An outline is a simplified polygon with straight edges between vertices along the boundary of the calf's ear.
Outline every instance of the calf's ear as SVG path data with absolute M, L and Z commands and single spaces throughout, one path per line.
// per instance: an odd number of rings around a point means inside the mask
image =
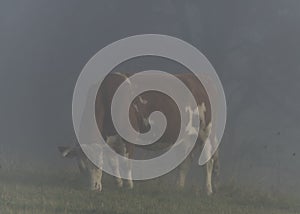
M 75 148 L 74 147 L 62 146 L 58 146 L 58 149 L 62 156 L 68 158 L 75 158 L 73 157 L 77 156 L 77 152 Z

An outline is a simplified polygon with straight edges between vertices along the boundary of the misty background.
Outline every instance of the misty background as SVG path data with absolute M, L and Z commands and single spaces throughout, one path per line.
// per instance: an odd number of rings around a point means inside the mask
M 195 46 L 210 60 L 221 80 L 226 94 L 228 109 L 227 125 L 220 148 L 222 182 L 229 182 L 233 180 L 242 184 L 253 185 L 276 191 L 300 193 L 300 102 L 299 98 L 300 86 L 300 4 L 299 0 L 245 1 L 183 1 L 177 0 L 123 1 L 112 0 L 102 1 L 82 1 L 76 0 L 58 1 L 32 0 L 24 1 L 20 0 L 6 1 L 1 0 L 0 5 L 0 160 L 2 168 L 19 167 L 36 167 L 43 166 L 49 169 L 65 167 L 66 162 L 61 158 L 57 150 L 57 145 L 71 145 L 76 139 L 72 124 L 71 109 L 73 91 L 77 78 L 83 67 L 91 57 L 103 47 L 119 39 L 138 34 L 153 33 L 170 35 L 184 40 Z

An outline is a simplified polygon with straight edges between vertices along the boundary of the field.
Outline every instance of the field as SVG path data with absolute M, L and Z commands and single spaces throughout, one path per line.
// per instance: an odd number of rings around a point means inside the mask
M 26 213 L 30 214 L 57 213 L 90 213 L 112 214 L 117 213 L 121 214 L 130 213 L 136 214 L 151 213 L 155 214 L 160 213 L 169 213 L 176 214 L 189 213 L 240 214 L 257 214 L 261 213 L 265 214 L 269 213 L 273 214 L 282 213 L 286 214 L 293 213 L 300 213 L 300 202 L 295 198 L 279 196 L 275 194 L 264 193 L 251 189 L 244 189 L 238 188 L 233 185 L 221 186 L 219 192 L 211 197 L 207 197 L 195 188 L 192 187 L 182 191 L 172 189 L 172 186 L 166 182 L 161 182 L 159 179 L 145 182 L 136 182 L 134 190 L 122 189 L 118 189 L 112 185 L 110 177 L 106 176 L 104 189 L 102 193 L 91 192 L 85 189 L 76 172 L 42 172 L 0 171 L 0 214 L 13 213 Z

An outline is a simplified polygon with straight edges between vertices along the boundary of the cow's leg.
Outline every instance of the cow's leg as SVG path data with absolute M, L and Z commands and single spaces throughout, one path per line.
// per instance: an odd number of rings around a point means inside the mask
M 214 160 L 215 159 L 211 158 L 209 160 L 204 166 L 205 184 L 205 188 L 207 195 L 211 195 L 213 193 L 212 188 L 212 177 L 214 165 Z M 206 150 L 201 152 L 206 152 L 205 156 L 209 158 L 212 147 L 211 141 L 210 141 L 209 137 L 211 133 L 212 123 L 209 123 L 205 128 L 200 130 L 200 137 L 202 141 L 203 142 L 204 142 L 203 146 L 206 146 Z
M 212 158 L 213 158 L 213 166 L 212 179 L 212 183 L 213 191 L 216 192 L 218 191 L 219 185 L 220 170 L 219 155 L 218 150 L 217 150 Z
M 90 189 L 96 191 L 101 191 L 102 189 L 102 182 L 101 184 L 102 176 L 102 170 L 97 168 L 95 168 L 95 169 L 91 171 L 90 176 Z
M 88 172 L 90 179 L 90 186 L 91 190 L 97 191 L 101 191 L 102 189 L 102 172 L 103 156 L 103 152 L 102 149 L 97 160 L 98 162 L 96 167 L 85 155 L 81 162 L 83 167 L 85 166 L 88 170 Z
M 131 189 L 133 188 L 132 171 L 132 162 L 134 150 L 134 146 L 131 144 L 127 144 L 129 143 L 123 145 L 125 145 L 125 151 L 123 156 L 127 158 L 127 161 L 126 159 L 124 164 L 125 168 L 125 172 L 126 174 L 128 187 Z
M 76 158 L 77 164 L 81 174 L 83 174 L 87 171 L 86 166 L 83 160 L 81 160 L 83 159 L 78 157 Z
M 113 155 L 109 157 L 109 162 L 112 169 L 113 173 L 114 174 L 116 178 L 116 182 L 118 187 L 122 187 L 123 186 L 123 182 L 120 174 L 120 166 L 118 157 L 114 155 Z
M 205 182 L 205 188 L 207 195 L 211 195 L 213 193 L 212 188 L 212 178 L 214 163 L 214 159 L 212 158 L 210 158 L 207 163 L 203 166 L 204 170 Z M 210 142 L 209 138 L 207 138 L 206 141 L 204 141 L 207 146 L 211 145 Z M 210 155 L 208 151 L 201 151 L 203 152 L 207 152 L 206 156 Z M 208 148 L 207 150 L 209 150 Z
M 132 163 L 130 158 L 131 158 L 129 153 L 126 153 L 125 155 L 126 159 L 127 157 L 128 159 L 125 164 L 127 176 L 128 187 L 131 189 L 133 188 L 132 171 Z
M 179 167 L 178 176 L 177 185 L 179 189 L 183 189 L 185 185 L 186 179 L 186 177 L 189 171 L 191 165 L 192 159 L 190 155 L 182 162 L 184 163 L 181 163 Z
M 205 188 L 207 195 L 211 195 L 213 193 L 212 188 L 212 177 L 214 161 L 215 160 L 211 159 L 204 165 L 205 181 Z
M 110 153 L 109 156 L 109 162 L 111 169 L 112 167 L 113 174 L 114 174 L 116 178 L 116 182 L 118 187 L 122 187 L 123 186 L 123 182 L 120 173 L 120 165 L 118 156 L 112 152 L 106 151 Z M 118 148 L 120 141 L 119 142 L 119 137 L 115 136 L 111 136 L 107 138 L 107 144 L 111 146 L 113 149 L 117 150 L 120 148 Z

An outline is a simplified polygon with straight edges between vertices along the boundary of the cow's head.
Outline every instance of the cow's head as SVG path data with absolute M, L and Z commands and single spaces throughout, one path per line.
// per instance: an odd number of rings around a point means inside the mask
M 102 190 L 102 186 L 101 182 L 102 176 L 102 170 L 97 167 L 88 159 L 79 146 L 77 148 L 76 146 L 72 147 L 63 146 L 59 146 L 58 149 L 63 157 L 68 158 L 75 158 L 77 162 L 80 171 L 83 176 L 87 179 L 88 179 L 89 185 L 91 190 L 100 191 Z

